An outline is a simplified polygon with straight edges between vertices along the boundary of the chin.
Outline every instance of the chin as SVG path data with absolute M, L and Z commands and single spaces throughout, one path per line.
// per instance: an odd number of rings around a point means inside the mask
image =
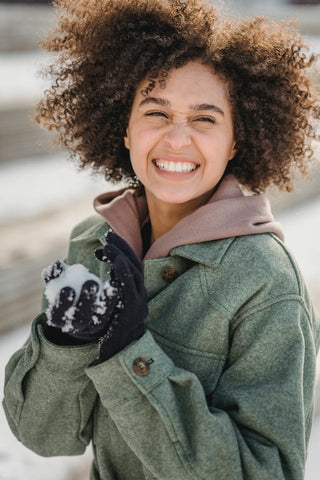
M 180 204 L 185 203 L 189 201 L 193 198 L 190 194 L 183 193 L 179 194 L 179 193 L 175 191 L 174 193 L 164 193 L 157 195 L 155 195 L 158 200 L 163 202 L 165 203 L 176 204 Z

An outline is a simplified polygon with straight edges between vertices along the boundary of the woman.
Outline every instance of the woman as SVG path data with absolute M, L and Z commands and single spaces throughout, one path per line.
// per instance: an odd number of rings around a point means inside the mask
M 44 271 L 45 299 L 42 312 L 33 320 L 30 339 L 11 359 L 7 365 L 4 406 L 12 431 L 27 447 L 44 456 L 81 454 L 92 440 L 94 456 L 90 479 L 228 479 L 303 479 L 312 419 L 316 352 L 319 346 L 319 324 L 297 265 L 284 244 L 281 226 L 273 220 L 267 200 L 259 194 L 272 184 L 289 190 L 293 167 L 305 170 L 311 150 L 307 139 L 315 137 L 315 122 L 320 116 L 308 71 L 315 57 L 306 55 L 299 34 L 262 19 L 231 21 L 220 20 L 212 6 L 199 1 L 73 1 L 59 0 L 60 22 L 43 45 L 60 56 L 51 70 L 57 81 L 39 106 L 36 120 L 48 128 L 56 128 L 63 144 L 86 165 L 102 170 L 110 181 L 129 180 L 131 188 L 101 195 L 95 201 L 96 214 L 74 228 L 66 262 L 56 261 Z M 245 196 L 240 184 L 256 195 Z

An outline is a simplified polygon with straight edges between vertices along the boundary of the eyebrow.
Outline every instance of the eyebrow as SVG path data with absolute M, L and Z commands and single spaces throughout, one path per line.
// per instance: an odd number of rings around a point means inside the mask
M 216 105 L 203 103 L 203 104 L 194 105 L 190 105 L 189 108 L 192 110 L 197 111 L 201 111 L 206 110 L 213 111 L 220 114 L 224 116 L 224 112 L 220 107 L 216 106 Z M 144 105 L 151 103 L 154 103 L 165 107 L 169 107 L 172 105 L 171 104 L 167 99 L 155 97 L 146 97 L 140 102 L 139 107 L 140 108 Z

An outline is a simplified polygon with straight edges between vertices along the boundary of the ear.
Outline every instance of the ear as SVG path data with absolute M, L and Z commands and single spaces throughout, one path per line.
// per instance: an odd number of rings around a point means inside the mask
M 124 138 L 124 143 L 126 148 L 129 149 L 130 149 L 129 139 L 128 134 L 128 129 L 126 129 L 126 136 Z
M 236 142 L 234 139 L 233 143 L 232 148 L 230 152 L 230 156 L 229 161 L 231 161 L 234 157 L 236 154 L 238 150 L 236 147 Z

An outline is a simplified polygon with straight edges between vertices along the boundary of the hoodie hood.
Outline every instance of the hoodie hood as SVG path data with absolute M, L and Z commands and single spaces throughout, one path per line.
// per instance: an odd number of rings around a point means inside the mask
M 236 178 L 230 174 L 223 178 L 215 192 L 207 203 L 185 217 L 166 233 L 155 241 L 143 257 L 143 245 L 141 233 L 142 228 L 149 220 L 148 208 L 145 195 L 136 196 L 134 190 L 126 188 L 117 191 L 99 195 L 94 202 L 94 208 L 107 222 L 115 233 L 124 238 L 141 260 L 146 260 L 165 257 L 169 255 L 170 250 L 178 246 L 238 236 L 266 233 L 274 233 L 283 241 L 284 237 L 281 225 L 275 221 L 271 211 L 269 201 L 262 195 L 254 195 L 246 196 L 242 191 Z

